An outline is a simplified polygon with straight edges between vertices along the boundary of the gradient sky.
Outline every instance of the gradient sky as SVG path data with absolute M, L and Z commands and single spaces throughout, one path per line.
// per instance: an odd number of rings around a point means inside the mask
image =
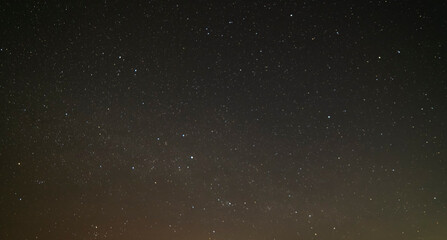
M 0 212 L 0 239 L 23 239 L 200 240 L 235 240 L 344 239 L 349 240 L 406 239 L 447 240 L 447 30 L 446 3 L 442 1 L 145 1 L 60 2 L 32 1 L 26 3 L 6 0 L 0 2 Z

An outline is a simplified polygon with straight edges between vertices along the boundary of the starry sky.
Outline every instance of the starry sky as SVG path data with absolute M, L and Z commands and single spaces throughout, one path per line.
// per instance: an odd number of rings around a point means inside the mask
M 447 34 L 446 2 L 441 1 L 161 1 L 0 1 L 0 214 L 0 239 L 25 239 L 236 240 L 345 239 L 349 240 L 408 239 L 442 240 L 447 238 Z

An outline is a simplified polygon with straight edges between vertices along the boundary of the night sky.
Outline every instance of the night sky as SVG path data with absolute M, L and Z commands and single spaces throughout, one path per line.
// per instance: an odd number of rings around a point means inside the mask
M 148 1 L 58 2 L 4 0 L 0 7 L 0 239 L 16 239 L 209 240 L 229 240 L 350 239 L 354 240 L 401 239 L 446 240 L 447 234 L 447 5 L 444 1 Z

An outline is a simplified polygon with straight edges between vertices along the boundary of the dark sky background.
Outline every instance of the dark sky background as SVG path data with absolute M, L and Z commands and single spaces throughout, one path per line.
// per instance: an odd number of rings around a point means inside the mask
M 1 1 L 0 6 L 0 239 L 84 239 L 231 240 L 350 239 L 354 240 L 403 239 L 447 240 L 447 7 L 444 1 L 118 1 L 107 0 L 100 2 Z

